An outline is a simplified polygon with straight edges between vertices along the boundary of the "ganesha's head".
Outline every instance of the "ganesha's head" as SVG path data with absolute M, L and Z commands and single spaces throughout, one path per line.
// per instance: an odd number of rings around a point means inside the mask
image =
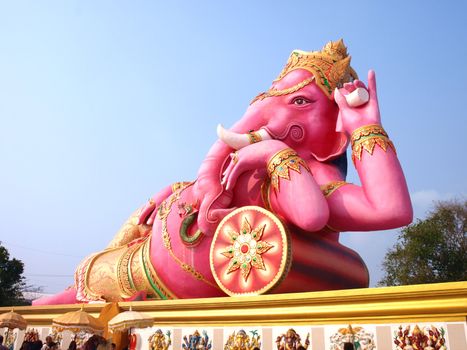
M 328 161 L 337 158 L 345 152 L 348 142 L 347 135 L 337 130 L 338 108 L 333 97 L 334 89 L 357 78 L 355 71 L 350 66 L 350 57 L 342 40 L 327 43 L 321 51 L 308 52 L 297 50 L 292 52 L 286 65 L 269 90 L 260 94 L 253 100 L 241 121 L 233 129 L 236 133 L 226 132 L 222 138 L 226 143 L 234 139 L 232 146 L 238 148 L 249 144 L 255 137 L 251 130 L 257 132 L 257 139 L 271 138 L 281 140 L 303 155 L 308 153 L 319 161 Z M 239 125 L 241 129 L 249 128 L 249 130 L 237 130 Z M 239 132 L 246 133 L 241 136 Z

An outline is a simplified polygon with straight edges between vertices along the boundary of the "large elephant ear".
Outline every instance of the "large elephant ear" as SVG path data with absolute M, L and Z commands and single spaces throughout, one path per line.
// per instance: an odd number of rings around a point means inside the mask
M 336 132 L 335 136 L 329 137 L 325 140 L 323 140 L 322 144 L 314 150 L 311 151 L 312 155 L 319 161 L 323 162 L 328 161 L 334 159 L 343 154 L 346 150 L 349 142 L 349 138 L 345 133 L 341 132 Z

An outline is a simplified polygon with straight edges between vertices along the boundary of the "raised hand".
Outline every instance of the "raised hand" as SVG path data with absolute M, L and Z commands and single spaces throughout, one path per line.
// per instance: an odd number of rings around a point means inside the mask
M 334 98 L 339 108 L 339 114 L 337 126 L 337 131 L 343 131 L 350 134 L 356 129 L 362 126 L 372 124 L 381 124 L 379 106 L 377 96 L 375 71 L 371 70 L 368 73 L 368 89 L 362 81 L 356 80 L 351 83 L 346 83 L 343 88 L 339 89 L 336 88 L 334 92 Z M 349 94 L 358 87 L 367 89 L 369 94 L 369 101 L 365 104 L 355 107 L 350 107 L 345 99 L 345 95 Z

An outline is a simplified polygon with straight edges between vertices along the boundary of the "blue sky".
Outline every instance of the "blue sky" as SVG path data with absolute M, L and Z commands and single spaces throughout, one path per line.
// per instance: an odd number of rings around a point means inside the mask
M 278 1 L 169 1 L 1 1 L 0 6 L 0 160 L 0 239 L 13 256 L 24 261 L 28 283 L 45 287 L 44 292 L 56 292 L 71 284 L 75 267 L 83 257 L 106 246 L 128 215 L 164 186 L 175 181 L 194 179 L 201 161 L 216 138 L 215 129 L 218 122 L 230 127 L 243 114 L 251 98 L 267 88 L 280 71 L 293 49 L 318 50 L 328 41 L 343 37 L 352 57 L 352 65 L 365 81 L 368 68 L 376 69 L 383 123 L 395 144 L 407 178 L 417 217 L 423 218 L 432 201 L 465 196 L 467 192 L 466 147 L 467 48 L 466 3 L 459 1 L 448 4 L 435 1 L 352 2 Z M 372 286 L 381 278 L 380 264 L 387 249 L 395 243 L 397 230 L 371 233 L 343 233 L 341 241 L 357 250 L 368 264 Z M 351 164 L 348 181 L 359 183 Z

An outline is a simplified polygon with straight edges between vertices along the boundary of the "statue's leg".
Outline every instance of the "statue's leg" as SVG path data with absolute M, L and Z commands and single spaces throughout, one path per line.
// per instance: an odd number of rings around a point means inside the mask
M 150 231 L 152 226 L 144 224 L 138 224 L 141 214 L 145 207 L 146 206 L 142 206 L 135 211 L 125 222 L 116 234 L 112 240 L 106 248 L 109 249 L 119 247 L 129 243 L 134 240 L 147 235 Z M 169 196 L 172 192 L 174 185 L 170 185 L 165 188 L 159 192 L 150 200 L 158 205 Z M 157 210 L 155 206 L 153 210 Z
M 32 305 L 34 306 L 41 305 L 47 305 L 68 304 L 72 304 L 77 303 L 76 296 L 76 290 L 74 287 L 70 287 L 64 291 L 51 296 L 45 296 L 38 299 L 32 301 Z
M 131 214 L 131 215 L 125 222 L 118 231 L 112 240 L 109 244 L 106 249 L 110 249 L 123 246 L 129 243 L 134 240 L 139 238 L 145 234 L 145 233 L 150 231 L 151 227 L 147 225 L 138 225 L 138 221 L 141 209 L 141 207 Z
M 150 254 L 149 250 L 150 246 L 151 236 L 150 235 L 131 242 L 130 244 L 105 250 L 94 254 L 86 258 L 78 267 L 75 274 L 75 284 L 77 292 L 76 299 L 81 302 L 91 302 L 106 301 L 114 302 L 130 300 L 142 292 L 152 299 L 165 299 L 172 298 L 170 291 L 159 281 L 158 276 L 151 263 Z

